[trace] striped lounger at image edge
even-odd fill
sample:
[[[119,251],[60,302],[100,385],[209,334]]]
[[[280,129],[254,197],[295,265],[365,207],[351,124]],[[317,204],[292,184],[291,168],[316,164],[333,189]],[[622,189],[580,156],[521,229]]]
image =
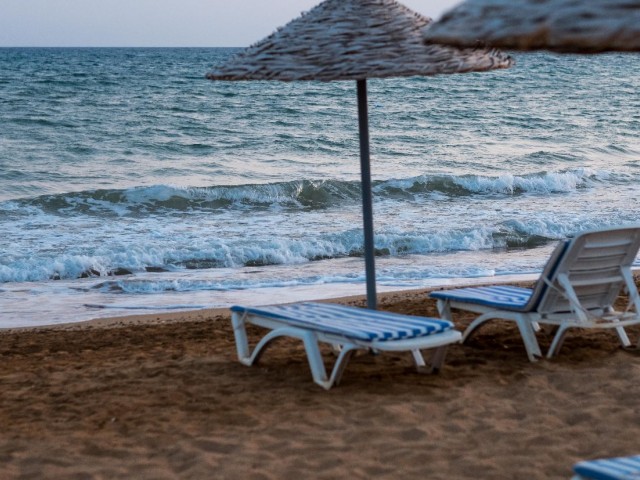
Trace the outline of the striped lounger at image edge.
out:
[[[580,462],[575,465],[573,469],[576,475],[573,480],[640,480],[640,455],[634,456],[606,459],[602,459]]]

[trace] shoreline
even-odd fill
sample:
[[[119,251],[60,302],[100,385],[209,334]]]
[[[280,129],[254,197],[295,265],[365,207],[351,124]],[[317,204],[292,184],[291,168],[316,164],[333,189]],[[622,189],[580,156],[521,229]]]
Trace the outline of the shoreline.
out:
[[[76,330],[84,328],[100,328],[123,327],[133,325],[164,324],[196,321],[207,318],[230,317],[230,309],[226,307],[166,312],[115,316],[111,317],[96,318],[84,321],[54,324],[19,327],[0,329],[0,334],[6,333],[39,330]],[[389,297],[393,298],[398,295],[409,296],[417,296],[422,295],[426,298],[427,293],[440,288],[427,288],[425,289],[412,289],[378,293],[378,300],[382,306],[389,301]],[[337,297],[303,300],[318,302],[331,302],[359,306],[363,306],[367,303],[365,294]]]
[[[214,316],[223,315],[229,311],[230,306],[197,309],[193,308],[164,310],[160,309],[146,313],[119,313],[75,321],[32,325],[0,327],[0,332],[34,329],[60,328],[66,329],[84,325],[93,326],[105,326],[123,324],[132,324],[156,321],[160,322],[181,321],[187,320],[205,315]],[[316,286],[302,287],[298,289],[285,288],[275,289],[266,289],[253,296],[247,295],[247,291],[242,291],[242,299],[252,299],[251,304],[239,301],[234,304],[249,305],[260,305],[274,303],[292,303],[300,301],[336,302],[351,302],[364,305],[366,297],[364,293],[350,293],[342,294],[336,293],[336,285],[326,285],[327,290],[323,292],[325,286]],[[434,280],[432,285],[412,288],[399,287],[379,286],[378,295],[378,300],[381,301],[390,295],[399,294],[422,294],[426,297],[427,292],[440,289],[469,286],[507,283],[524,284],[531,283],[537,278],[538,274],[511,274],[506,275],[487,277],[477,277],[441,278]],[[350,292],[357,291],[364,291],[364,285],[347,285],[343,288]],[[284,296],[286,301],[268,302],[264,300],[273,297],[280,298]],[[319,289],[322,294],[317,294]]]

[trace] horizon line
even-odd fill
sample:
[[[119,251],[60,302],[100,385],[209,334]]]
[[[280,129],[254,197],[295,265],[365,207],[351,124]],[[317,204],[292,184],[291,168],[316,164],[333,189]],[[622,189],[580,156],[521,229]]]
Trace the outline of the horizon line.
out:
[[[249,46],[171,46],[135,46],[137,45],[122,46],[112,45],[114,46],[102,45],[0,45],[0,49],[19,48],[92,48],[96,49],[101,48],[109,49],[122,48],[146,48],[150,49],[157,48],[209,48],[246,48]]]

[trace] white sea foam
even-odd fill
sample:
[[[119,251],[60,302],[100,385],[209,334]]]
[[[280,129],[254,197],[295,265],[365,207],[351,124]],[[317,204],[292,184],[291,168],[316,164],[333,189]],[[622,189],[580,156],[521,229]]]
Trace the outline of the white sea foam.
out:
[[[192,234],[184,235],[179,230],[163,232],[158,242],[150,242],[148,233],[131,231],[126,243],[111,243],[100,240],[108,237],[108,232],[87,231],[85,236],[78,232],[72,235],[83,241],[78,244],[70,244],[57,254],[52,254],[52,250],[59,241],[64,244],[65,239],[56,238],[56,232],[43,233],[41,248],[28,250],[8,246],[0,262],[0,282],[42,281],[52,279],[72,279],[84,276],[106,276],[125,271],[138,274],[148,269],[177,271],[196,268],[239,268],[244,266],[297,265],[322,259],[361,256],[362,236],[359,229],[319,236],[298,234],[301,238],[288,238],[284,232],[274,237],[253,234],[253,238],[215,238],[194,240]],[[376,238],[377,247],[384,253],[392,256],[444,252],[488,250],[507,246],[508,237],[494,237],[499,230],[489,228],[471,229],[457,229],[439,232],[380,232]],[[516,224],[511,230],[515,236],[521,235],[523,244],[536,229],[532,228],[530,234],[516,234],[525,231],[524,225]],[[68,232],[66,239],[71,240],[72,234]],[[146,238],[147,244],[142,244],[142,238]],[[147,221],[139,226],[148,227]]]
[[[8,283],[0,296],[0,328],[80,321],[103,317],[140,313],[222,307],[228,307],[236,303],[254,305],[292,301],[330,298],[364,293],[364,266],[361,258],[345,258],[293,266],[279,266],[268,268],[219,269],[157,273],[147,273],[107,279],[95,278],[41,282]],[[508,254],[493,255],[497,268],[488,268],[474,251],[455,255],[460,262],[457,267],[451,268],[451,254],[432,257],[413,256],[378,259],[378,288],[380,292],[459,283],[469,283],[482,278],[492,277],[494,281],[509,274],[509,269],[500,268],[501,263],[506,267]],[[538,271],[537,259],[531,256],[525,261],[518,256],[518,262],[525,266],[525,271]]]

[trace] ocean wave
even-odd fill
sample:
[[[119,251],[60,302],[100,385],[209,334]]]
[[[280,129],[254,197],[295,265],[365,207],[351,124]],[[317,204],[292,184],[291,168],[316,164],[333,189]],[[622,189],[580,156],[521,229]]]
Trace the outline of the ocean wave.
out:
[[[134,276],[141,273],[157,273],[232,268],[292,265],[336,259],[363,256],[363,242],[361,229],[353,229],[343,232],[294,238],[224,239],[217,238],[204,241],[196,250],[192,244],[168,243],[162,245],[139,246],[103,245],[98,251],[78,245],[66,247],[63,253],[53,255],[48,251],[24,253],[8,252],[0,261],[0,282],[20,282],[86,278]],[[495,228],[483,227],[432,232],[379,232],[376,236],[376,255],[388,257],[483,250],[538,247],[563,236],[567,230],[538,221],[526,226],[517,222],[507,222]]]
[[[183,212],[193,210],[200,211],[249,208],[262,209],[275,206],[295,208],[321,208],[347,200],[355,202],[360,196],[359,184],[355,182],[323,181],[298,181],[248,185],[201,187],[182,187],[166,185],[107,190],[93,190],[41,196],[31,199],[14,200],[0,203],[0,211],[14,211],[20,207],[37,207],[49,213],[59,213],[67,215],[77,213],[102,215],[108,213],[119,215],[173,211]]]
[[[0,214],[26,209],[30,215],[34,207],[51,214],[70,215],[78,214],[113,215],[117,216],[175,212],[265,209],[273,207],[295,209],[321,209],[358,203],[361,194],[359,181],[319,180],[296,180],[296,181],[224,186],[196,187],[183,187],[168,185],[143,186],[124,189],[104,189],[45,195],[34,198],[0,202]],[[424,175],[402,179],[380,180],[373,182],[374,200],[400,199],[421,201],[435,195],[453,199],[473,196],[493,196],[498,195],[515,196],[528,194],[545,195],[568,193],[598,185],[617,185],[639,181],[637,175],[615,172],[576,169],[564,171],[534,173],[520,176],[508,174],[496,176],[468,175]]]
[[[519,176],[510,174],[505,174],[497,176],[463,175],[457,176],[448,175],[422,176],[413,178],[387,181],[376,185],[376,192],[381,192],[389,194],[405,194],[414,195],[419,194],[440,193],[452,198],[476,195],[512,195],[535,194],[541,195],[572,192],[584,188],[608,182],[612,184],[632,181],[631,177],[626,174],[586,169],[575,169],[566,171],[550,172],[546,171]]]

